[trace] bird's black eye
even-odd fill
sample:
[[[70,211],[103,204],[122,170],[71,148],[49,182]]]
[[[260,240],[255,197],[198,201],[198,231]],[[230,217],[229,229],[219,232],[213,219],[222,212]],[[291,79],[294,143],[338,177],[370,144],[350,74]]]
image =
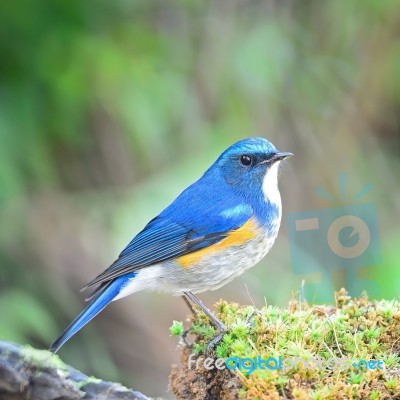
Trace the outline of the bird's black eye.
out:
[[[243,155],[240,157],[240,161],[242,165],[247,166],[248,166],[252,164],[252,157],[248,155]]]

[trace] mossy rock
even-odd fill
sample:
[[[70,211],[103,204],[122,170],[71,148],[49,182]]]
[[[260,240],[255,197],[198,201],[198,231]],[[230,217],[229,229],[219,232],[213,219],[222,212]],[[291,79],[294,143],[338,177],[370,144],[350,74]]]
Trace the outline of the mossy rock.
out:
[[[45,350],[38,350],[31,347],[0,341],[0,400],[7,400],[95,400],[151,400],[141,393],[125,387],[118,383],[114,383],[87,376],[63,362],[59,357]]]
[[[221,301],[216,304],[216,316],[228,327],[228,331],[218,345],[211,351],[206,351],[207,345],[217,333],[206,316],[198,309],[192,318],[189,333],[195,336],[192,343],[188,344],[179,323],[175,322],[170,332],[181,334],[181,366],[174,366],[170,378],[170,386],[177,398],[198,400],[209,399],[272,399],[400,399],[400,303],[394,300],[370,301],[366,295],[352,300],[343,288],[335,294],[336,306],[310,305],[292,300],[287,308],[267,306],[260,309]],[[248,362],[240,368],[219,370],[215,367],[210,370],[200,363],[198,368],[188,368],[189,358],[196,361],[199,356],[215,359],[237,357],[241,359],[249,358]],[[292,368],[283,361],[285,369],[272,369],[259,367],[252,371],[250,362],[258,357],[265,360],[270,358],[269,366],[273,368],[277,365],[271,361],[291,357]]]

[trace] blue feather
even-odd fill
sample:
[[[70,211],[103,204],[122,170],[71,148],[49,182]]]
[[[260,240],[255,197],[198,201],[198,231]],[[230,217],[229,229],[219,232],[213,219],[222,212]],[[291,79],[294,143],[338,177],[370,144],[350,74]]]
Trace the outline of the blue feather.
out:
[[[260,232],[276,231],[276,222],[280,220],[280,206],[268,200],[262,189],[271,157],[279,155],[276,148],[264,138],[250,138],[236,143],[226,150],[203,175],[200,179],[186,189],[166,208],[155,218],[149,222],[139,234],[134,237],[111,266],[91,281],[85,288],[95,285],[100,285],[90,296],[91,302],[78,316],[52,345],[51,350],[55,352],[72,336],[92,319],[114,299],[116,298],[131,278],[135,277],[140,269],[163,263],[212,245],[221,241],[234,231],[240,228],[251,218],[258,226],[263,228]],[[243,155],[249,157],[252,161],[251,165],[242,162]],[[281,159],[285,158],[289,153],[282,153]]]
[[[97,315],[100,312],[116,297],[128,282],[131,279],[135,277],[136,273],[130,273],[117,278],[111,281],[72,322],[65,330],[55,342],[51,346],[49,350],[55,353],[75,334]]]

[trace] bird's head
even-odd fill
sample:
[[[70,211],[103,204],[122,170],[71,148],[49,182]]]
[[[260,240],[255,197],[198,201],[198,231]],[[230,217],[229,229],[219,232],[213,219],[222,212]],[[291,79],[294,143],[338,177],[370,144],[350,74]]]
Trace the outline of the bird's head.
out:
[[[255,191],[263,193],[265,199],[273,203],[277,201],[276,196],[279,195],[277,184],[279,166],[281,161],[288,157],[292,156],[292,153],[278,151],[266,138],[254,137],[237,142],[224,151],[214,164],[219,170],[223,178],[227,184],[234,187],[245,195]]]

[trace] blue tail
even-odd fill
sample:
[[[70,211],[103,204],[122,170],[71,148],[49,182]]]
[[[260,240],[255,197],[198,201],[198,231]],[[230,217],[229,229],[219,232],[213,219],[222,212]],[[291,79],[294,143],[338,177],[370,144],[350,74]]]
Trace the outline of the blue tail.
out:
[[[90,303],[71,323],[64,331],[59,338],[54,341],[50,347],[51,352],[55,353],[75,334],[90,321],[100,312],[119,294],[121,290],[126,284],[128,280],[133,278],[136,274],[131,272],[130,274],[124,275],[113,280],[105,286],[98,295]]]

